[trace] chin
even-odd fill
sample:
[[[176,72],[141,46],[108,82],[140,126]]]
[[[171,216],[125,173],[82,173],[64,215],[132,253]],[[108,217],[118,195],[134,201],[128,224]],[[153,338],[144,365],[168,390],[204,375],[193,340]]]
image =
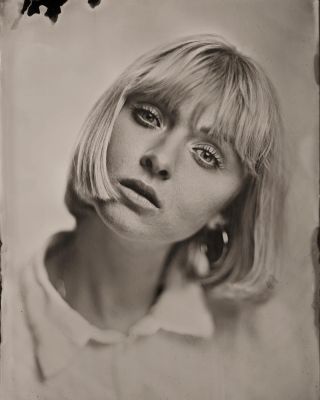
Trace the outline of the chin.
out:
[[[152,241],[157,240],[158,234],[154,229],[158,224],[150,222],[149,223],[145,222],[140,216],[121,203],[113,201],[101,204],[95,206],[96,210],[98,216],[104,225],[115,233],[127,240],[140,241]]]
[[[157,244],[172,244],[183,241],[192,236],[197,231],[189,226],[182,226],[182,221],[178,221],[174,222],[174,218],[163,215],[165,214],[149,215],[141,214],[131,209],[124,204],[115,200],[112,200],[95,205],[97,215],[104,225],[118,235],[128,240],[140,242],[147,242]],[[181,229],[177,230],[178,225]]]

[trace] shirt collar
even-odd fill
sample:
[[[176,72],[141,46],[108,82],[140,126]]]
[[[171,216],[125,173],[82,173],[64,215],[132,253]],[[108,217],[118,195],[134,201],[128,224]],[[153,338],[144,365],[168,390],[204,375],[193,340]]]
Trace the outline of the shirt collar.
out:
[[[22,292],[26,308],[28,321],[34,340],[36,357],[44,377],[48,377],[57,373],[69,363],[82,347],[86,345],[90,340],[106,344],[112,344],[124,340],[127,336],[120,332],[111,330],[102,330],[92,325],[65,302],[50,282],[43,262],[45,249],[36,256],[31,268],[27,268],[23,274]],[[145,336],[154,334],[160,330],[182,335],[189,335],[200,338],[210,338],[215,330],[211,314],[207,306],[202,288],[196,283],[187,280],[178,268],[173,268],[170,272],[166,284],[166,288],[148,314],[129,329],[128,336]]]

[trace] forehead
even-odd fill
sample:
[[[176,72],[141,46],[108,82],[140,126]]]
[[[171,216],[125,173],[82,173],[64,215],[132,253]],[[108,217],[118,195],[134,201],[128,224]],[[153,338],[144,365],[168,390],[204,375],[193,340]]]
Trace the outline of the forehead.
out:
[[[212,99],[218,97],[223,89],[223,81],[216,75],[203,66],[195,68],[188,65],[183,67],[180,65],[169,68],[165,71],[158,71],[154,68],[145,76],[140,79],[131,88],[129,95],[140,95],[156,101],[166,107],[166,110],[174,113],[184,102],[193,103],[194,107],[199,104],[208,104],[212,103]]]
[[[192,98],[186,100],[179,105],[177,112],[181,118],[188,119],[189,123],[194,127],[203,128],[207,131],[211,131],[215,123],[216,117],[216,113],[218,108],[218,104],[212,100],[211,103],[202,101],[196,98]]]
[[[234,146],[234,132],[228,132],[222,127],[221,120],[221,111],[218,96],[213,95],[209,96],[201,96],[194,95],[175,103],[172,102],[171,105],[167,105],[160,100],[154,99],[154,101],[159,101],[159,106],[165,110],[172,119],[174,123],[181,123],[187,126],[193,133],[200,132],[209,136],[222,145],[226,144]]]
[[[150,91],[131,93],[127,99],[128,103],[135,101],[149,103],[159,108],[161,112],[165,114],[171,124],[182,124],[189,128],[190,132],[205,134],[222,146],[227,145],[232,148],[237,152],[234,145],[235,129],[225,129],[223,122],[227,116],[221,114],[221,105],[219,101],[219,93],[200,93],[196,91],[193,93],[188,93],[183,97],[181,96],[171,88],[173,96],[167,96],[164,92]]]

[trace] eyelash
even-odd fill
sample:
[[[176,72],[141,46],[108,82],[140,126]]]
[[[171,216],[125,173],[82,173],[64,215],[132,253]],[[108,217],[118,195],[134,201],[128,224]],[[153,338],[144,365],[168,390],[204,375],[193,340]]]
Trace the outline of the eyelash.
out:
[[[224,168],[224,161],[222,156],[219,151],[217,151],[215,147],[211,145],[207,144],[201,144],[194,146],[192,149],[196,160],[199,164],[205,168],[222,169]],[[213,159],[209,162],[205,160],[200,156],[199,152],[206,153],[206,156],[210,155]]]
[[[146,104],[142,104],[140,105],[133,105],[132,108],[132,114],[136,122],[145,127],[151,129],[157,129],[161,128],[162,124],[162,120],[161,113],[154,107],[150,105]],[[149,117],[151,117],[155,119],[155,123],[153,123],[147,120],[147,113]]]

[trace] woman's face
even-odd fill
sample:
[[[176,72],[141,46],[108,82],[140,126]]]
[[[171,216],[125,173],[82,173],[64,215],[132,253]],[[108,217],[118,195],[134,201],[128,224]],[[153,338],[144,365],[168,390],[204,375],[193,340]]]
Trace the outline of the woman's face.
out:
[[[120,195],[120,201],[111,200],[100,206],[99,213],[107,224],[120,233],[131,238],[171,243],[185,239],[193,235],[210,221],[212,225],[221,222],[220,212],[234,197],[241,187],[244,177],[243,169],[239,160],[231,145],[225,142],[217,144],[207,133],[212,123],[213,113],[191,100],[184,103],[176,110],[170,110],[163,104],[143,96],[133,96],[126,103],[115,122],[107,154],[107,167],[111,182]]]

